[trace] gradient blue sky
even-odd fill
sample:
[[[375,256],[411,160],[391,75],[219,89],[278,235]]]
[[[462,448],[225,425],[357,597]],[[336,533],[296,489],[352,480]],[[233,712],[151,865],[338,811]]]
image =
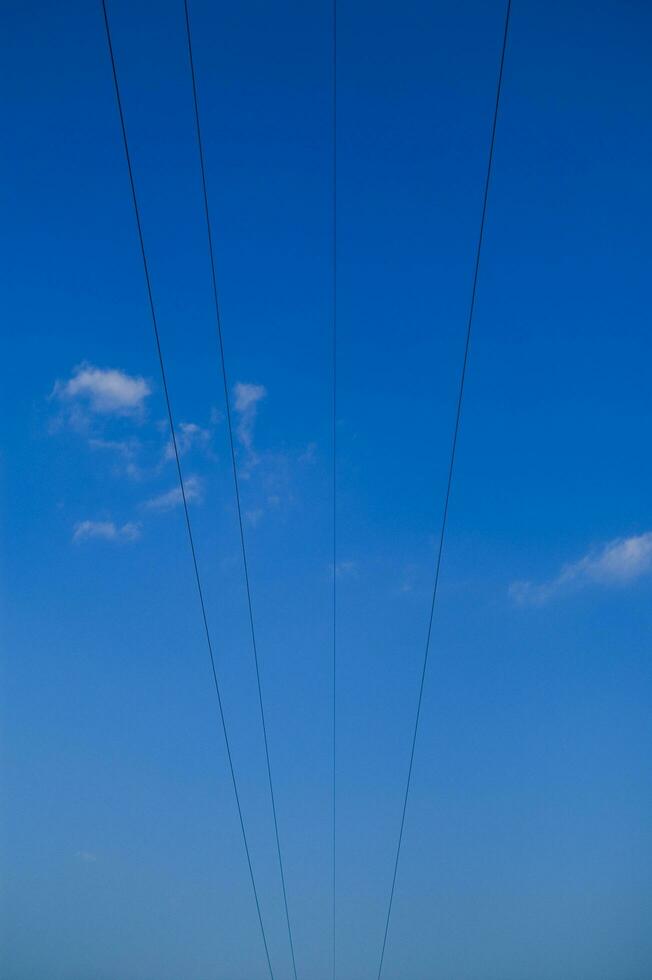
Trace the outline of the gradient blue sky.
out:
[[[422,725],[385,969],[386,980],[647,980],[652,975],[652,470],[649,317],[652,15],[646,2],[514,2],[470,367]],[[4,6],[2,179],[2,975],[8,980],[258,980],[266,975],[210,677],[174,476],[99,3],[26,3]],[[505,6],[502,3],[359,2],[339,5],[340,589],[338,978],[366,980],[376,975],[432,581]],[[238,403],[239,453],[262,667],[295,944],[301,980],[330,976],[330,3],[191,2],[229,371]],[[277,977],[289,976],[238,544],[213,320],[181,2],[110,2],[109,8],[177,423],[185,424],[184,467],[194,489],[192,509],[237,769]]]

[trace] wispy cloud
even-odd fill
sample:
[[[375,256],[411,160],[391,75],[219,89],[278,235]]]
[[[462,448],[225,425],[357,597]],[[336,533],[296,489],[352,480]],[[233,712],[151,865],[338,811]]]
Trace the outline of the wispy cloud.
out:
[[[409,563],[404,566],[398,586],[393,590],[395,595],[407,596],[411,594],[415,591],[420,580],[422,571],[417,564]]]
[[[193,450],[197,449],[207,451],[210,445],[211,433],[208,429],[202,427],[195,423],[189,422],[182,422],[177,426],[175,426],[177,446],[180,455],[184,455]],[[175,458],[173,443],[171,437],[167,443],[164,452],[164,458],[167,462]]]
[[[76,852],[75,857],[80,861],[85,864],[91,864],[97,862],[97,856],[95,853],[83,850],[81,850]]]
[[[588,553],[577,561],[564,565],[556,577],[544,582],[519,581],[511,583],[508,594],[519,605],[542,605],[562,594],[592,585],[611,586],[623,586],[652,571],[652,531],[640,535],[612,540],[599,549]]]
[[[135,453],[138,444],[130,440],[114,440],[99,438],[89,438],[88,443],[90,449],[110,452],[126,458],[132,458]]]
[[[145,506],[147,509],[161,512],[170,510],[182,504],[183,500],[181,489],[178,485],[165,492],[146,501]],[[184,480],[185,495],[187,503],[200,501],[202,497],[202,484],[198,477],[194,476],[190,476]]]
[[[242,498],[248,522],[255,525],[273,512],[278,518],[286,519],[296,501],[296,484],[301,475],[301,465],[298,457],[287,452],[264,451],[260,453],[248,449],[244,459],[239,460],[238,471],[242,481],[241,488]]]
[[[238,437],[245,449],[252,450],[253,429],[257,412],[258,403],[266,397],[267,391],[263,385],[248,383],[238,382],[233,386],[234,404],[234,409],[238,417],[236,430]]]
[[[338,562],[335,566],[336,578],[354,578],[358,576],[359,572],[359,562],[352,560],[343,560]]]
[[[119,439],[108,439],[97,437],[92,437],[87,440],[91,451],[103,453],[111,459],[113,473],[119,475],[125,475],[131,479],[138,480],[143,479],[148,473],[147,467],[143,467],[141,460],[143,453],[143,443],[137,438]]]
[[[299,454],[298,459],[298,463],[314,463],[316,459],[317,445],[315,442],[309,442],[302,453]]]
[[[65,381],[57,380],[51,396],[62,402],[71,405],[83,405],[88,411],[101,415],[139,416],[143,413],[146,399],[151,394],[151,387],[143,377],[130,375],[122,370],[111,368],[105,369],[96,367],[86,362],[75,368],[71,377]]]
[[[132,541],[140,537],[141,531],[140,524],[129,522],[122,525],[117,525],[112,521],[99,521],[85,520],[75,524],[73,531],[73,542],[78,543],[90,540],[100,540],[116,542]]]

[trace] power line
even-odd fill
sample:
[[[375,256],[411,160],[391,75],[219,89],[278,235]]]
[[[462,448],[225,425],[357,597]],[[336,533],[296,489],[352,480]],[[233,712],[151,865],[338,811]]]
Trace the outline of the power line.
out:
[[[221,723],[249,873],[270,977],[274,980],[269,951],[251,859],[229,740],[204,599],[186,493],[180,460],[161,344],[146,253],[124,116],[106,4],[106,0],[101,0],[115,90],[116,100],[126,159],[132,198],[149,304],[166,406],[185,518],[203,624],[208,650]]]
[[[203,144],[201,129],[188,0],[184,0],[184,9],[188,52],[190,69],[203,200],[211,271],[212,287],[223,384],[234,486],[250,626],[266,762],[283,899],[294,977],[297,980],[297,972],[280,839],[263,698],[254,621],[252,597],[245,540],[232,420],[217,280],[212,229],[208,197]]]
[[[462,368],[460,378],[447,481],[435,568],[435,574],[421,677],[401,819],[380,959],[377,977],[380,980],[383,966],[403,837],[423,695],[428,662],[433,622],[450,498],[462,407],[472,328],[491,176],[500,99],[511,9],[511,0],[507,0],[504,28],[488,159],[479,232],[477,244]]]
[[[337,0],[333,0],[332,13],[332,185],[332,481],[332,672],[333,694],[332,721],[332,889],[332,964],[333,980],[336,975],[336,787],[337,716],[336,711],[337,677]]]

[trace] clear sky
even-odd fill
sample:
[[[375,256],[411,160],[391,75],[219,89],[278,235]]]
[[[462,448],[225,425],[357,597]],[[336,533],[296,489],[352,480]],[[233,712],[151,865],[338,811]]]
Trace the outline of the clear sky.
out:
[[[388,980],[647,980],[652,975],[652,421],[650,311],[652,12],[643,0],[514,0],[472,349],[432,651],[384,975]],[[2,63],[3,149],[1,974],[6,980],[259,980],[266,973],[219,726],[172,462],[99,2],[4,4]],[[503,2],[339,4],[339,980],[373,980],[379,956],[429,605],[504,16]],[[330,623],[331,36],[329,3],[191,0],[228,360],[273,766],[300,980],[330,977]],[[242,577],[212,306],[181,2],[108,2],[174,408],[244,809],[277,978],[290,976]]]

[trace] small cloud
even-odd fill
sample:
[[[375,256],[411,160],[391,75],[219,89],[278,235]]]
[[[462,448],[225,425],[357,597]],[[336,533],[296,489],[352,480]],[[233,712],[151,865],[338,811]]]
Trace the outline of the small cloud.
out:
[[[305,449],[298,457],[298,463],[314,463],[316,456],[317,445],[314,441],[307,444]]]
[[[253,508],[245,512],[245,518],[248,524],[253,527],[257,526],[261,520],[264,514],[262,508]]]
[[[115,453],[126,458],[131,458],[134,454],[135,447],[133,442],[129,440],[110,440],[99,438],[91,438],[87,441],[90,449],[95,450],[106,451],[111,453]]]
[[[359,570],[359,563],[352,560],[343,560],[335,564],[336,576],[338,578],[348,578],[357,577]]]
[[[421,576],[421,571],[418,565],[410,563],[404,566],[401,572],[401,576],[396,587],[393,590],[393,594],[403,596],[409,595],[415,592]]]
[[[652,531],[640,535],[612,540],[599,550],[591,552],[575,562],[564,565],[558,575],[547,582],[535,583],[528,581],[513,582],[509,587],[509,594],[513,601],[520,605],[543,605],[560,594],[592,585],[611,586],[624,586],[646,574],[652,569]]]
[[[141,479],[146,472],[140,464],[139,460],[142,453],[142,444],[138,439],[116,440],[92,437],[87,440],[91,451],[104,453],[113,459],[115,472],[135,480]]]
[[[257,412],[258,403],[266,397],[268,390],[262,385],[238,382],[233,386],[234,402],[234,409],[238,416],[237,431],[238,437],[245,448],[251,449],[253,434],[253,429]]]
[[[76,852],[75,857],[83,863],[86,864],[96,863],[97,859],[97,855],[93,853],[88,851],[81,850]]]
[[[120,542],[137,540],[140,536],[141,532],[140,524],[129,522],[119,526],[112,521],[97,521],[85,520],[75,524],[73,531],[73,542],[78,543],[89,540],[100,540]]]
[[[70,379],[63,381],[57,380],[51,396],[62,402],[71,405],[83,405],[89,412],[103,415],[138,416],[143,413],[146,398],[151,394],[151,387],[143,377],[130,375],[120,369],[103,369],[84,363],[75,368]]]
[[[170,510],[182,504],[183,499],[181,487],[177,486],[147,501],[144,506],[148,509],[162,512]],[[185,497],[188,503],[202,500],[202,486],[200,480],[195,476],[191,476],[184,480]]]
[[[177,448],[181,457],[194,449],[206,451],[209,446],[211,438],[211,434],[209,430],[202,427],[195,423],[186,423],[182,422],[176,427],[176,434]],[[175,459],[174,447],[171,437],[167,443],[164,452],[164,460],[169,461]]]

